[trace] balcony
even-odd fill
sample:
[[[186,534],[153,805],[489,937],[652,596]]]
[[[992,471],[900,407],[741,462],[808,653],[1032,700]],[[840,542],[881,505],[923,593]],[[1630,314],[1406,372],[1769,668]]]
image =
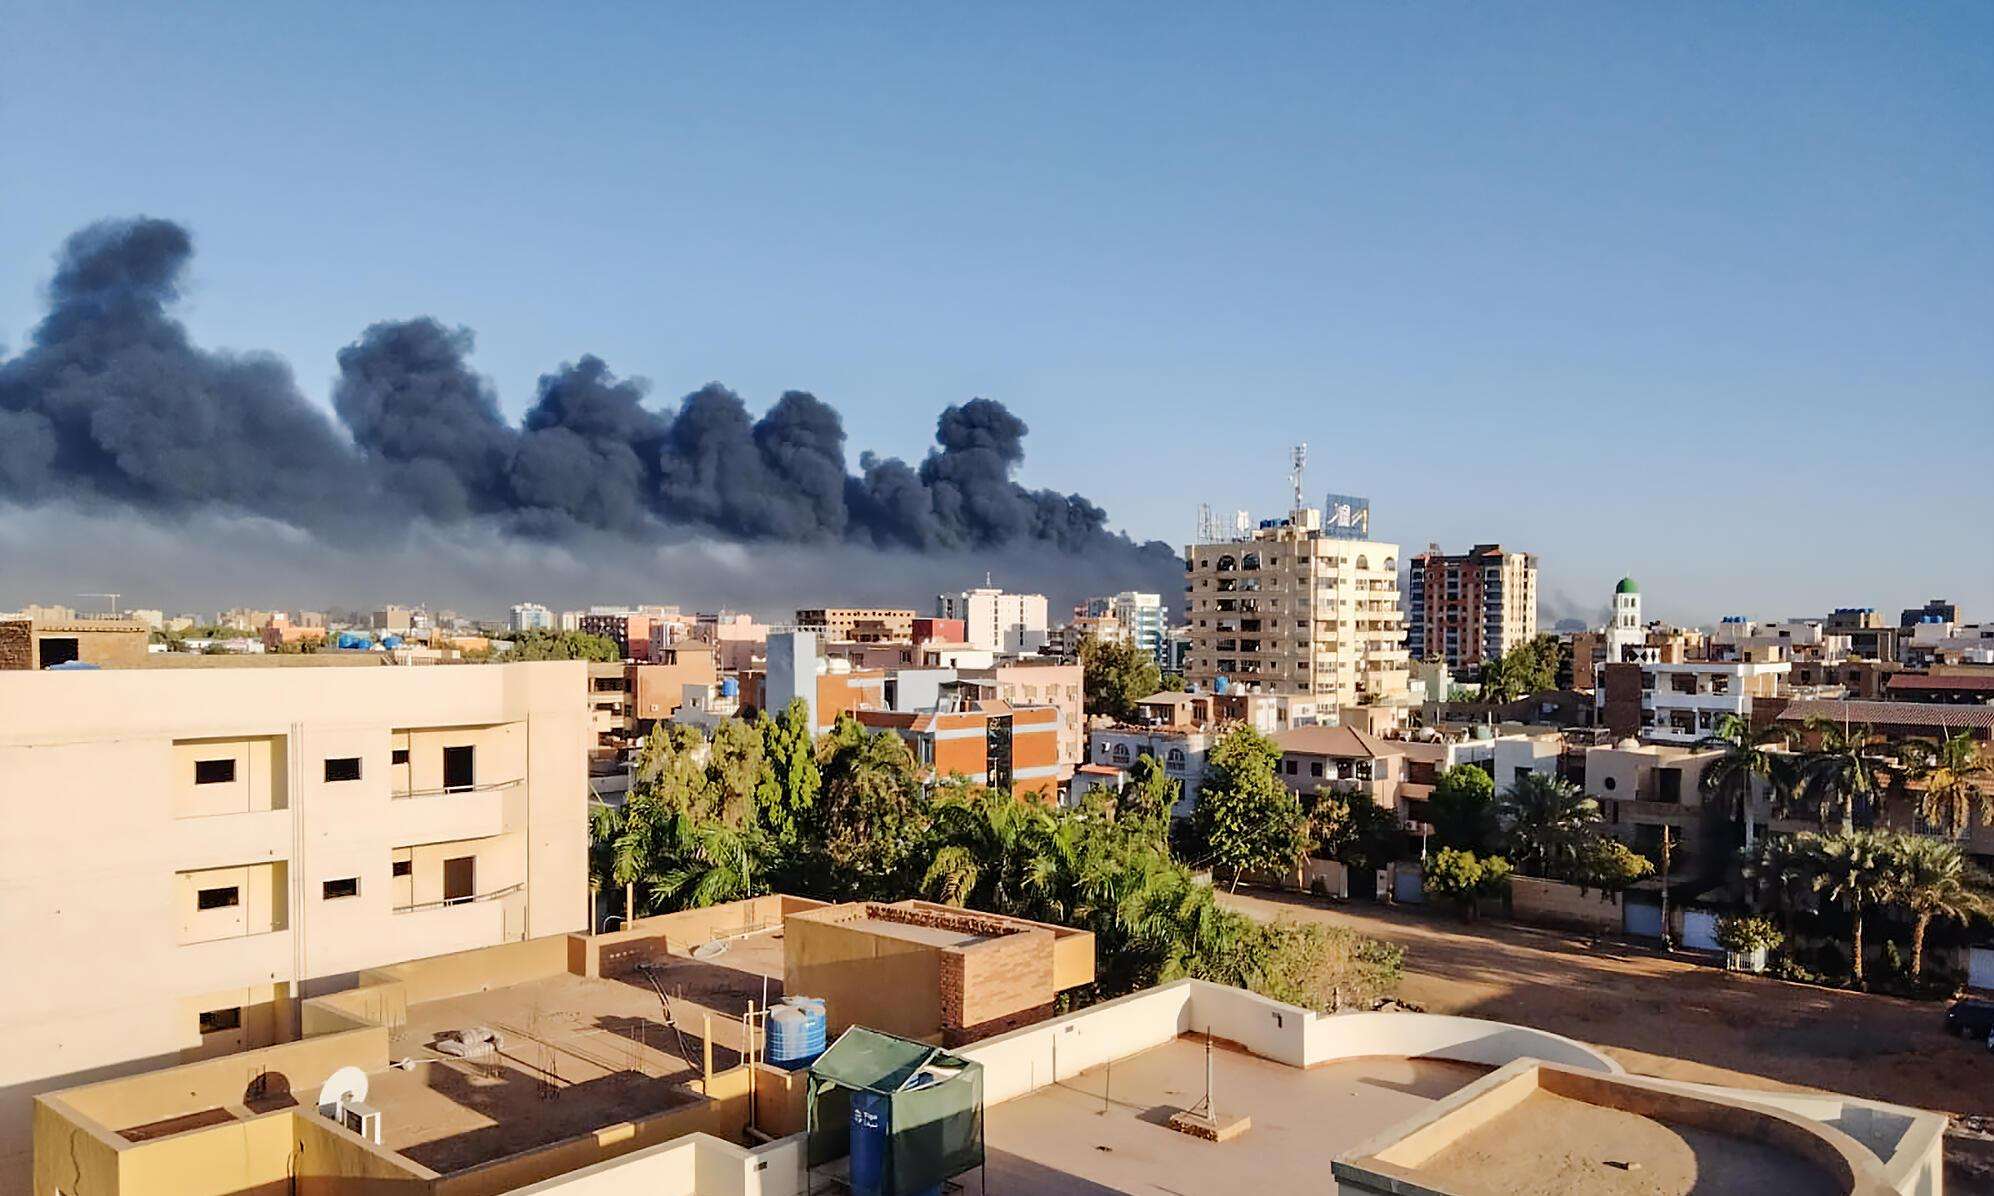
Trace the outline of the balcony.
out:
[[[175,951],[171,965],[202,991],[254,986],[290,979],[294,968],[292,936],[286,928],[252,934],[215,939],[181,945]]]
[[[517,780],[480,785],[395,794],[389,808],[390,840],[393,846],[487,837],[505,832],[506,793],[522,783]]]
[[[289,858],[292,834],[291,810],[283,809],[199,816],[175,819],[171,825],[172,859],[176,870],[191,870]]]
[[[525,885],[514,884],[475,896],[394,908],[396,949],[414,957],[442,954],[511,941],[524,935]]]

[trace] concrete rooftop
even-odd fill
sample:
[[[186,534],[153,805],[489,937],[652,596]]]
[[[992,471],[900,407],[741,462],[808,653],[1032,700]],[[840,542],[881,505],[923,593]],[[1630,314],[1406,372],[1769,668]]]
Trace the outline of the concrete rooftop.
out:
[[[991,1190],[1034,1196],[1103,1196],[1107,1193],[1229,1193],[1233,1196],[1265,1196],[1297,1190],[1298,1177],[1320,1177],[1313,1190],[1331,1190],[1331,1159],[1487,1074],[1481,1066],[1437,1060],[1355,1059],[1303,1070],[1220,1047],[1212,1055],[1220,1115],[1248,1115],[1253,1124],[1242,1137],[1217,1145],[1176,1132],[1163,1124],[1172,1113],[1196,1105],[1204,1095],[1206,1052],[1202,1041],[1186,1036],[988,1109],[985,1120]]]

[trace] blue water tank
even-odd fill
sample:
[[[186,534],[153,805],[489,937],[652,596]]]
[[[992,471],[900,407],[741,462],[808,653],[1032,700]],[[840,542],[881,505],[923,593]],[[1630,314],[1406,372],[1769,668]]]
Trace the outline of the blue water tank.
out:
[[[727,676],[720,679],[719,691],[722,697],[733,698],[737,696],[739,691],[739,683],[737,678],[733,676]]]
[[[391,649],[401,646],[403,642],[402,638],[392,634],[382,637],[381,643],[385,647]]]
[[[343,650],[366,649],[370,647],[373,641],[368,637],[351,632],[340,632],[336,641],[336,647]]]
[[[849,1165],[849,1184],[853,1196],[885,1196],[888,1184],[891,1098],[887,1095],[864,1091],[854,1091],[851,1097]]]
[[[771,1012],[768,1018],[765,1040],[767,1061],[773,1065],[793,1069],[805,1066],[824,1053],[827,1046],[827,1019],[823,999],[791,996]]]
[[[1222,675],[1216,678],[1214,684],[1214,689],[1217,694],[1228,694],[1230,687],[1230,682],[1228,678]]]

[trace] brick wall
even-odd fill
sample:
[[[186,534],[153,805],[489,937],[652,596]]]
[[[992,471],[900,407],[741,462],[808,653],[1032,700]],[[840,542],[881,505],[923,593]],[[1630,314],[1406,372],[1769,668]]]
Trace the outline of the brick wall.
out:
[[[31,626],[28,621],[0,622],[0,669],[11,670],[25,670],[34,668]]]

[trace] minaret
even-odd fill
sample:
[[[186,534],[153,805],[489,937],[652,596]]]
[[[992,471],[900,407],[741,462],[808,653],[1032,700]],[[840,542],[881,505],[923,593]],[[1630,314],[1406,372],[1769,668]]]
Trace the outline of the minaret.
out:
[[[1645,646],[1645,635],[1641,615],[1640,593],[1636,582],[1630,577],[1623,577],[1615,588],[1611,620],[1606,630],[1606,650],[1605,659],[1607,663],[1620,663],[1626,660],[1627,648]]]

